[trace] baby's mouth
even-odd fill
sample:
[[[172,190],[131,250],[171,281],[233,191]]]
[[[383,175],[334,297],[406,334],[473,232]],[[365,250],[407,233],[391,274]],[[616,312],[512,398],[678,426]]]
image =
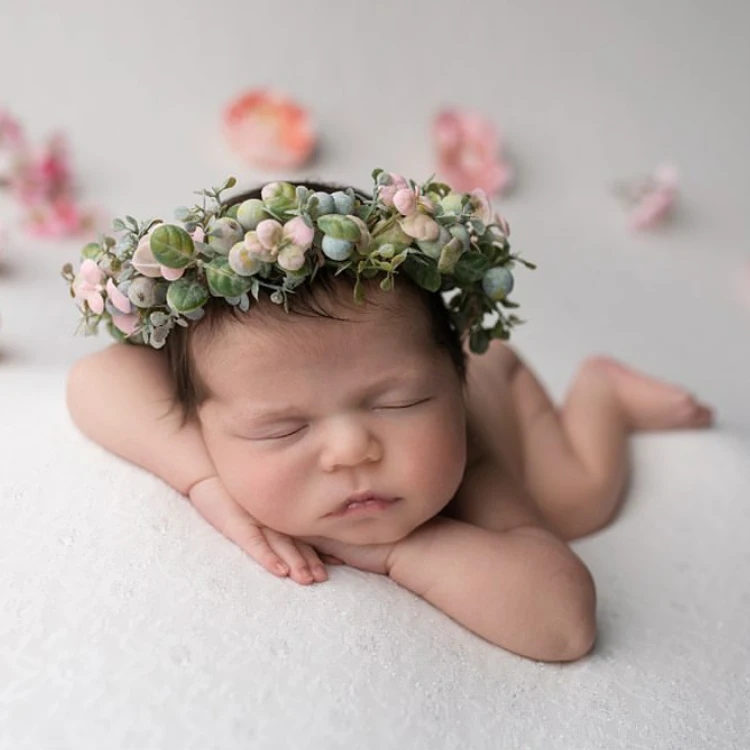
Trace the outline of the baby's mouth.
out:
[[[351,496],[340,505],[338,509],[328,514],[331,517],[340,517],[355,513],[377,512],[385,510],[390,507],[401,498],[395,497],[383,496],[368,492],[366,493],[358,493]]]

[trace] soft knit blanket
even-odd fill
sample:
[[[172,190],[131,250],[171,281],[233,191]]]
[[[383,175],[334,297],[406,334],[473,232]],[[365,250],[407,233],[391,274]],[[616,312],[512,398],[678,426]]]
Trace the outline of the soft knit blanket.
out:
[[[359,748],[427,748],[728,749],[750,747],[750,464],[747,446],[718,431],[638,436],[633,442],[634,474],[625,508],[610,528],[573,545],[595,575],[598,592],[599,639],[592,655],[568,666],[535,663],[488,644],[389,579],[346,568],[332,568],[330,582],[308,588],[270,576],[211,528],[180,495],[154,477],[104,451],[77,433],[64,408],[64,371],[17,370],[0,371],[0,749],[5,750],[52,748],[105,749]]]

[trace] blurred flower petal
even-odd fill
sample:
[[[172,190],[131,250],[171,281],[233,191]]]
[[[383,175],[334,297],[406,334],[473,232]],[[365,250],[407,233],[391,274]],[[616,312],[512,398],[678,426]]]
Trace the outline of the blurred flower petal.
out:
[[[315,146],[316,138],[308,111],[280,93],[271,90],[257,89],[242,94],[230,102],[223,115],[226,135],[232,147],[238,155],[253,165],[265,168],[287,168],[300,166],[308,160]]]
[[[454,109],[445,109],[436,116],[433,126],[433,133],[437,150],[438,170],[440,174],[456,191],[467,192],[479,188],[492,195],[503,190],[509,185],[512,175],[511,167],[502,160],[500,152],[500,141],[498,133],[493,124],[476,113]]]

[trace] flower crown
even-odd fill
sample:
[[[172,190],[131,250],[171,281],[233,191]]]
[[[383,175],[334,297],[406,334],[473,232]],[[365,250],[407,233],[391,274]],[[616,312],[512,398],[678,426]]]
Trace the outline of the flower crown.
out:
[[[492,338],[509,339],[511,327],[524,321],[500,309],[519,307],[506,298],[515,285],[511,270],[517,260],[532,269],[536,266],[510,253],[508,224],[497,213],[492,222],[490,202],[483,190],[457,194],[446,184],[429,180],[422,185],[376,168],[372,173],[374,188],[370,199],[350,189],[329,193],[278,181],[263,186],[260,197],[229,205],[220,195],[237,184],[231,176],[221,187],[199,191],[203,204],[175,210],[177,223],[167,224],[156,218],[140,222],[130,216],[112,222],[118,239],[106,235],[84,247],[78,273],[67,263],[61,272],[82,312],[84,333],[95,333],[102,322],[117,340],[161,348],[173,328],[199,320],[210,297],[219,297],[246,312],[263,290],[288,312],[288,295],[306,281],[313,282],[317,272],[324,266],[354,277],[354,300],[359,303],[365,298],[361,280],[383,275],[380,286],[386,292],[394,287],[394,277],[402,271],[430,293],[458,291],[446,304],[452,321],[463,340],[468,335],[471,352],[484,353]],[[498,320],[489,327],[483,327],[484,313],[498,313]]]

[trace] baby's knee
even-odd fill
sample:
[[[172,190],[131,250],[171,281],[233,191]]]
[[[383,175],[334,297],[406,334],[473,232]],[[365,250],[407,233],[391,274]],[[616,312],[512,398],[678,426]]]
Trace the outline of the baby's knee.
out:
[[[591,651],[594,645],[597,633],[596,618],[596,592],[594,580],[589,570],[577,557],[566,573],[569,578],[569,584],[571,592],[569,619],[571,624],[568,630],[568,638],[561,661],[573,661],[581,658]]]

